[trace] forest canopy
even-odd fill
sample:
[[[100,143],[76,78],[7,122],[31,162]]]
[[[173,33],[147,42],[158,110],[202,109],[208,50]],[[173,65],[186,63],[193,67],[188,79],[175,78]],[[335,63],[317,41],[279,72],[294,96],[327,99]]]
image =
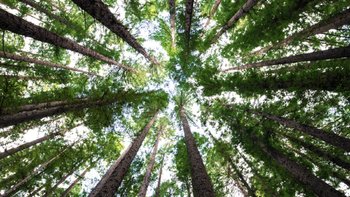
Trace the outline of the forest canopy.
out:
[[[232,196],[256,197],[303,196],[342,197],[350,194],[350,0],[127,0],[0,0],[0,196],[87,196],[91,197],[134,196],[189,196],[199,197]]]

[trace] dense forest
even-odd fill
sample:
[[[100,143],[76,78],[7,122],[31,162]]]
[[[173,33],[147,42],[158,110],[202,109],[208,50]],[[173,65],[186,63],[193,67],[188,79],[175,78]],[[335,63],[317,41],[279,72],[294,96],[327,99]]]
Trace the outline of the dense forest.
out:
[[[91,197],[128,196],[180,196],[211,197],[215,196],[274,197],[314,196],[329,197],[350,196],[350,0],[80,0],[0,0],[0,196],[87,196]]]

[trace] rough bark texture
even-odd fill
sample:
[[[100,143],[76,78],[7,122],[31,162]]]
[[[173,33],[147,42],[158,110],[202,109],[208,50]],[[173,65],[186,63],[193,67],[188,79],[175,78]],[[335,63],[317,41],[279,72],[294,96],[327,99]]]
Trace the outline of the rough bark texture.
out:
[[[83,179],[86,174],[90,169],[91,168],[86,168],[72,183],[62,194],[61,197],[65,197],[68,196],[69,193],[80,180]]]
[[[193,193],[195,197],[211,197],[215,196],[215,193],[209,177],[205,168],[203,161],[199,152],[194,138],[191,132],[189,124],[187,120],[185,112],[183,107],[181,107],[180,110],[180,117],[185,135],[185,139],[190,167],[192,182],[193,189]]]
[[[67,112],[78,110],[82,110],[82,109],[100,106],[115,102],[117,101],[103,100],[98,100],[96,101],[92,101],[81,103],[71,104],[60,106],[41,109],[36,110],[26,111],[0,116],[0,128],[2,128],[8,126],[19,124],[25,122],[42,118],[55,115],[61,114]]]
[[[21,55],[18,55],[11,53],[0,51],[0,58],[4,58],[13,60],[18,61],[36,64],[48,67],[54,68],[58,68],[72,71],[76,72],[80,72],[89,75],[94,76],[98,76],[97,74],[79,69],[66,66],[59,64],[54,63],[47,61],[36,59]]]
[[[262,150],[268,155],[272,158],[282,167],[290,173],[294,178],[314,192],[316,194],[321,197],[343,197],[344,195],[329,185],[319,178],[312,174],[309,170],[290,159],[273,148],[272,147],[268,147],[263,144],[259,142],[258,143],[259,145]]]
[[[312,144],[307,143],[299,139],[286,134],[282,134],[283,136],[287,138],[291,141],[297,144],[299,144],[307,149],[308,149],[313,152],[320,157],[322,157],[327,160],[328,160],[341,167],[342,167],[347,170],[350,170],[350,163],[335,156],[327,152]]]
[[[292,128],[300,131],[306,134],[310,135],[314,137],[322,140],[330,144],[340,148],[348,152],[350,152],[350,139],[337,135],[333,133],[327,132],[323,130],[310,126],[296,122],[296,121],[281,117],[269,114],[264,112],[249,110],[251,112],[255,114],[269,119],[277,122],[289,128]]]
[[[43,142],[47,140],[51,139],[60,134],[62,133],[58,132],[55,132],[57,133],[52,133],[37,139],[26,143],[21,145],[14,148],[12,148],[8,150],[5,149],[5,151],[0,153],[0,160],[4,158],[12,155],[18,152],[31,147],[35,145]]]
[[[4,196],[10,196],[15,193],[25,184],[35,176],[43,172],[46,168],[48,166],[62,155],[68,148],[65,148],[58,154],[49,160],[39,166],[29,173],[26,177],[21,180],[16,184],[13,186],[2,195]]]
[[[175,0],[169,0],[168,2],[170,10],[169,9],[170,19],[170,24],[171,34],[172,44],[172,48],[175,48],[175,41],[176,25],[175,26],[176,18],[176,13]]]
[[[113,197],[117,191],[126,173],[129,168],[131,163],[136,155],[151,127],[156,119],[157,113],[156,113],[142,130],[140,134],[127,149],[110,168],[100,181],[91,192],[88,197]]]
[[[155,197],[160,197],[160,189],[162,176],[163,164],[165,155],[163,153],[163,155],[160,168],[159,174],[158,178],[157,187],[155,191]]]
[[[206,28],[209,24],[211,19],[214,15],[218,8],[221,2],[221,0],[215,0],[214,4],[210,11],[207,21],[205,24],[204,28]]]
[[[148,188],[151,176],[152,171],[155,163],[155,160],[158,149],[158,145],[160,140],[160,136],[161,136],[162,131],[161,128],[158,132],[157,138],[152,152],[150,158],[149,163],[146,170],[145,176],[144,176],[142,184],[140,190],[138,194],[139,197],[145,197],[147,192],[147,188]]]
[[[72,0],[73,2],[88,13],[94,18],[100,22],[118,36],[120,37],[132,47],[137,51],[140,53],[154,64],[159,64],[155,59],[155,58],[149,55],[143,47],[139,44],[134,36],[130,34],[130,33],[126,27],[118,20],[108,8],[109,7],[100,0]]]
[[[190,43],[191,29],[192,22],[193,8],[194,0],[186,0],[185,17],[185,34],[186,42],[187,46],[186,47],[188,51],[190,47]]]
[[[55,33],[47,30],[34,24],[27,21],[10,13],[9,13],[2,9],[0,9],[0,18],[3,20],[0,20],[0,28],[3,29],[8,30],[14,33],[30,37],[37,40],[44,42],[79,53],[105,62],[109,64],[115,65],[122,68],[126,70],[132,71],[132,69],[124,65],[120,64],[114,60],[107,57],[97,52],[85,47],[80,45],[74,41],[70,39],[62,37]]]
[[[261,49],[257,51],[252,53],[252,55],[261,55],[267,52],[272,49],[282,48],[293,42],[294,40],[299,39],[305,38],[313,35],[320,34],[326,32],[331,29],[336,29],[344,25],[349,24],[350,24],[350,9],[348,9],[334,16],[329,19],[322,21],[303,30],[299,32],[289,36],[283,40],[273,45],[268,46]]]
[[[216,43],[221,36],[228,30],[233,27],[233,26],[238,20],[246,15],[252,8],[254,6],[258,3],[259,0],[247,0],[247,2],[232,16],[229,20],[220,30],[213,38],[211,42],[212,43]]]
[[[255,63],[247,64],[238,67],[234,67],[223,70],[221,71],[224,72],[235,70],[242,70],[250,68],[256,68],[274,65],[279,65],[288,64],[306,61],[314,61],[321,60],[334,59],[339,58],[350,57],[350,46],[346,46],[348,47],[344,47],[315,52],[303,54],[292,56],[282,58],[273,60],[269,60]]]

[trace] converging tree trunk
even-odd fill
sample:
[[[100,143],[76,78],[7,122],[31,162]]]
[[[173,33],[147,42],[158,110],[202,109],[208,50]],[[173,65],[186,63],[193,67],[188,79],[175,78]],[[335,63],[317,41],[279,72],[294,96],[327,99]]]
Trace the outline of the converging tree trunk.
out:
[[[156,140],[152,153],[151,152],[149,163],[146,170],[145,176],[144,176],[142,184],[138,194],[138,197],[145,197],[146,195],[148,186],[150,181],[151,175],[155,162],[156,155],[158,150],[158,146],[162,132],[163,132],[162,129],[164,128],[159,128],[158,134]]]
[[[175,43],[176,43],[175,39],[176,33],[176,13],[175,0],[170,0],[168,1],[169,7],[170,21],[171,37],[172,43],[171,41],[172,45],[172,48],[175,48]]]
[[[211,41],[211,45],[212,44],[216,43],[223,34],[228,30],[233,27],[233,26],[237,21],[243,17],[257,4],[259,0],[247,0],[245,4],[236,12],[222,28],[216,33]]]
[[[160,168],[159,173],[157,185],[157,187],[155,191],[155,197],[160,197],[160,189],[161,185],[162,173],[164,161],[165,154],[163,154],[163,155]]]
[[[100,60],[109,64],[115,65],[128,71],[133,71],[133,69],[127,66],[121,64],[112,59],[105,56],[97,52],[85,47],[80,45],[74,41],[70,39],[62,37],[57,34],[47,30],[12,14],[7,12],[0,8],[0,18],[3,20],[0,20],[0,29],[8,30],[14,33],[30,37],[37,40],[44,42],[82,54]]]
[[[152,62],[152,63],[157,65],[159,64],[154,57],[150,56],[146,51],[138,42],[136,39],[127,29],[113,14],[109,9],[107,5],[105,4],[100,0],[89,1],[83,0],[72,0],[73,2],[88,13],[94,18],[100,22],[118,36],[120,37],[132,47],[146,58]]]
[[[125,175],[138,151],[155,120],[158,112],[157,112],[145,126],[142,130],[139,135],[125,151],[109,169],[92,191],[89,195],[89,197],[113,197],[117,191]]]
[[[21,55],[18,55],[11,53],[0,51],[0,58],[4,58],[13,60],[18,61],[36,64],[52,68],[56,68],[68,70],[76,72],[78,72],[93,76],[98,76],[97,74],[79,69],[58,64],[47,61],[36,59]]]
[[[193,9],[194,0],[186,0],[185,15],[185,29],[186,49],[189,53],[190,48],[191,30],[192,21]]]
[[[16,184],[14,185],[8,190],[2,195],[4,196],[9,196],[16,193],[21,187],[29,181],[35,176],[41,173],[51,164],[57,159],[66,151],[68,150],[68,146],[67,148],[65,148],[59,153],[53,157],[51,159],[40,165],[32,171],[25,177]]]
[[[281,117],[270,114],[264,112],[253,110],[247,110],[250,112],[256,115],[261,116],[266,118],[277,122],[289,128],[295,129],[319,139],[320,139],[332,145],[340,148],[348,152],[350,152],[350,139],[337,135],[333,133],[327,132],[323,130],[310,126],[296,122],[296,121]]]
[[[326,183],[321,179],[317,177],[304,167],[296,162],[290,159],[275,149],[260,142],[258,142],[259,147],[268,155],[279,165],[285,169],[287,171],[297,180],[311,190],[316,194],[319,196],[324,197],[343,197],[344,195]]]
[[[313,35],[320,34],[326,32],[331,29],[336,29],[344,25],[349,24],[350,24],[350,9],[348,9],[326,20],[324,20],[301,31],[289,36],[283,40],[278,42],[275,44],[267,46],[259,50],[252,53],[252,55],[261,55],[273,49],[283,48],[297,39],[302,39]]]
[[[320,60],[335,59],[339,58],[350,57],[350,46],[346,46],[348,47],[343,47],[339,48],[331,49],[309,53],[292,56],[282,58],[273,60],[269,60],[255,63],[247,64],[238,67],[234,67],[223,70],[221,71],[224,72],[235,70],[242,70],[252,68],[258,68],[267,66],[278,65],[288,64],[306,61],[315,61]]]
[[[61,197],[65,197],[68,196],[69,193],[80,180],[84,178],[86,174],[90,169],[89,167],[85,169],[72,183],[61,195]]]
[[[205,168],[203,161],[199,152],[194,138],[191,132],[189,124],[187,120],[185,112],[183,107],[181,105],[180,110],[180,117],[185,135],[185,139],[190,167],[192,183],[194,196],[196,197],[200,197],[204,196],[208,197],[215,196],[215,195],[212,184]]]
[[[209,24],[211,19],[214,15],[218,8],[221,2],[221,0],[215,0],[214,4],[211,9],[207,20],[204,26],[205,29]]]

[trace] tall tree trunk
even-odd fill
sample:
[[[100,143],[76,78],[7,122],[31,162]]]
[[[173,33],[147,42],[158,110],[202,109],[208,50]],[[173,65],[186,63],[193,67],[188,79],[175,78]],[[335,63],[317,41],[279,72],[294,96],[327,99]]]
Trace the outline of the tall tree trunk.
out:
[[[45,169],[57,159],[66,151],[68,150],[68,146],[67,148],[65,148],[59,153],[49,160],[44,163],[40,165],[32,171],[24,178],[17,183],[4,193],[3,196],[11,196],[11,195],[16,193],[21,187],[29,181],[35,176],[42,173]]]
[[[228,30],[233,27],[233,26],[239,19],[243,17],[257,4],[259,0],[247,0],[247,2],[233,15],[225,25],[221,28],[219,32],[216,33],[211,41],[211,45],[212,44],[216,43],[223,34]]]
[[[33,197],[37,196],[37,193],[42,190],[45,186],[46,185],[42,185],[28,195],[28,197]]]
[[[334,59],[339,58],[350,57],[350,46],[346,46],[348,47],[343,47],[339,48],[331,49],[309,53],[292,56],[282,58],[273,60],[269,60],[255,63],[247,64],[237,67],[232,67],[221,71],[224,72],[235,70],[242,70],[252,68],[258,68],[267,66],[278,65],[288,64],[306,61],[314,61],[321,60]]]
[[[160,168],[159,174],[158,178],[157,187],[155,191],[155,197],[160,197],[160,191],[161,183],[162,173],[164,161],[165,154],[163,154],[163,155]]]
[[[133,71],[133,69],[127,66],[121,64],[112,59],[105,56],[97,52],[85,47],[80,45],[74,41],[70,39],[62,37],[57,34],[47,30],[34,24],[27,21],[10,13],[9,13],[2,9],[0,9],[0,18],[3,20],[0,20],[0,29],[8,30],[14,33],[30,37],[37,40],[44,42],[76,52],[100,60],[109,64],[115,65],[119,67],[129,71]]]
[[[116,102],[117,99],[113,100],[103,100],[89,101],[81,103],[67,104],[67,105],[52,107],[41,109],[29,111],[25,111],[6,115],[0,115],[0,128],[17,124],[33,120],[44,118],[44,117],[56,115],[77,110],[81,110],[86,108],[90,108],[100,106],[106,105],[111,103]]]
[[[158,134],[157,137],[152,153],[151,152],[149,163],[146,170],[145,176],[144,176],[142,184],[138,194],[138,197],[145,197],[146,195],[148,186],[150,181],[151,175],[155,162],[156,155],[158,150],[158,146],[160,139],[160,137],[163,131],[161,130],[164,128],[159,128]]]
[[[282,48],[293,42],[294,40],[299,39],[305,38],[313,35],[320,34],[326,32],[331,29],[336,29],[342,26],[350,23],[350,9],[348,9],[326,20],[324,20],[301,31],[289,36],[283,40],[276,43],[277,44],[267,46],[257,51],[252,53],[252,55],[261,55],[271,50],[271,49],[275,49]]]
[[[118,20],[108,8],[109,7],[100,0],[87,1],[85,0],[72,0],[73,2],[88,13],[94,18],[100,22],[118,36],[120,37],[132,47],[137,51],[140,53],[154,64],[158,65],[159,64],[155,59],[154,57],[150,56],[142,46],[141,46],[133,35],[131,35],[127,28]]]
[[[169,7],[170,21],[171,37],[172,42],[171,43],[173,50],[175,47],[175,43],[176,43],[175,39],[176,33],[176,23],[175,25],[176,19],[176,13],[175,0],[170,0],[168,1]]]
[[[155,120],[158,112],[157,111],[145,127],[144,127],[139,135],[133,142],[109,169],[92,191],[89,195],[89,197],[110,197],[114,196],[118,189],[126,173],[129,168],[131,163],[136,155],[144,140]]]
[[[62,17],[58,16],[54,14],[50,11],[46,9],[34,1],[32,0],[18,0],[21,2],[27,5],[32,7],[38,11],[43,13],[47,15],[50,18],[58,21],[63,24],[67,27],[78,29],[82,29],[80,27],[68,20]]]
[[[333,133],[327,132],[317,128],[296,122],[296,121],[281,117],[270,114],[263,112],[252,110],[247,110],[250,112],[256,115],[261,116],[266,118],[277,122],[289,128],[295,129],[319,139],[320,139],[332,145],[340,148],[348,152],[350,152],[350,139],[337,135]]]
[[[61,195],[61,197],[66,197],[69,193],[80,180],[83,179],[86,174],[90,169],[90,167],[86,168],[72,183]]]
[[[204,26],[204,30],[209,24],[211,19],[214,15],[218,8],[221,2],[221,0],[215,0],[214,4],[211,9],[208,17],[207,21]]]
[[[301,165],[290,159],[275,149],[260,142],[259,140],[253,139],[253,140],[257,141],[258,145],[261,149],[264,152],[272,158],[276,163],[282,167],[287,171],[297,180],[311,190],[316,194],[321,197],[343,197],[344,195],[340,192],[336,190],[335,189],[313,174],[307,169]]]
[[[329,153],[310,143],[305,142],[300,139],[297,138],[290,135],[281,133],[279,132],[281,135],[288,139],[292,142],[299,144],[312,152],[313,152],[320,157],[321,157],[332,162],[337,165],[347,170],[350,170],[350,163],[335,156]]]
[[[3,58],[24,62],[36,64],[52,68],[58,68],[72,71],[76,72],[80,72],[89,75],[94,76],[98,76],[97,74],[79,69],[58,64],[47,61],[36,59],[21,55],[18,55],[11,53],[0,51],[0,57]]]
[[[186,47],[185,47],[188,53],[189,53],[190,48],[191,30],[192,21],[193,9],[194,0],[186,0],[185,17],[185,31]]]
[[[181,105],[180,110],[180,117],[185,135],[185,139],[190,167],[193,190],[193,192],[195,197],[199,197],[206,196],[206,197],[215,196],[215,195],[212,184],[206,170],[199,152],[194,138],[191,132],[189,124],[187,120],[185,112],[183,107]]]

